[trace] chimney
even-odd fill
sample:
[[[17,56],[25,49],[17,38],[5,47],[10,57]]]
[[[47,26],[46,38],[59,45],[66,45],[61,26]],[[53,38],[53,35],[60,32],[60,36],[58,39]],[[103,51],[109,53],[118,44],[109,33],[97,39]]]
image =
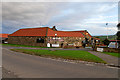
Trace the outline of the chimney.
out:
[[[53,26],[52,30],[57,31],[56,26]]]

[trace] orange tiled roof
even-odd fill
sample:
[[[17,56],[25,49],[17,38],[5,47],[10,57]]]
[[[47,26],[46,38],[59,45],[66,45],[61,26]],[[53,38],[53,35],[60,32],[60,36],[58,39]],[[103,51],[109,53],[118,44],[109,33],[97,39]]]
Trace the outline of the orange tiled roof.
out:
[[[54,31],[49,28],[48,27],[48,32],[47,36],[55,36],[56,33],[58,35],[56,36],[63,37],[84,37],[81,33],[75,32],[70,31],[72,32],[69,31]]]
[[[92,37],[96,40],[100,40],[100,38]]]
[[[11,36],[55,36],[56,33],[58,37],[84,37],[83,34],[79,33],[79,32],[65,31],[54,31],[50,28],[46,27],[43,27],[39,28],[31,28],[25,29],[21,29],[17,31],[12,34],[8,35]]]
[[[88,30],[82,30],[80,31],[72,31],[75,32],[79,32],[84,33],[84,31],[86,35],[87,31]],[[87,34],[91,37],[92,37],[89,33]]]
[[[46,36],[46,33],[47,27],[43,27],[45,28],[33,28],[21,29],[17,31],[12,34],[8,35],[11,36]]]
[[[0,37],[4,38],[8,38],[8,35],[10,34],[0,34]]]

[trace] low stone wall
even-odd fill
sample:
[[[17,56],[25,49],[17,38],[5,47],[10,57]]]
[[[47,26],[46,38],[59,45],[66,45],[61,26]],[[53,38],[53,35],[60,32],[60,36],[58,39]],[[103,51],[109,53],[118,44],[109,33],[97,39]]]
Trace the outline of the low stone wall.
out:
[[[62,48],[74,48],[76,46],[65,46]]]
[[[116,48],[104,48],[104,52],[111,52],[120,53],[120,49]]]

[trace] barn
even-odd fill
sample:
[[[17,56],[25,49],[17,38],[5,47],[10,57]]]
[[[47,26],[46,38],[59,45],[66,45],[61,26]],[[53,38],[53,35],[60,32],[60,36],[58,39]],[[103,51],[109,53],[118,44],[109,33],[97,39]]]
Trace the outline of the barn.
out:
[[[54,25],[53,28],[46,27],[32,28],[19,29],[19,30],[13,33],[8,36],[8,43],[12,44],[27,45],[33,46],[48,47],[67,47],[65,46],[70,47],[80,47],[82,46],[82,42],[86,39],[91,40],[91,36],[92,37],[88,32],[87,30],[79,31],[58,31]]]

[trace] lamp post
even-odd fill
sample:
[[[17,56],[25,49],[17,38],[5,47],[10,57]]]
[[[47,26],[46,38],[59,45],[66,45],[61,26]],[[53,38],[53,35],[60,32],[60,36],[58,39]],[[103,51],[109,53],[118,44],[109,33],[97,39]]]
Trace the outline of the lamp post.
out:
[[[118,44],[117,39],[117,35],[116,38],[115,46],[117,49],[117,42]]]
[[[85,35],[85,44],[88,44],[88,37],[87,39],[88,32],[86,32]]]

